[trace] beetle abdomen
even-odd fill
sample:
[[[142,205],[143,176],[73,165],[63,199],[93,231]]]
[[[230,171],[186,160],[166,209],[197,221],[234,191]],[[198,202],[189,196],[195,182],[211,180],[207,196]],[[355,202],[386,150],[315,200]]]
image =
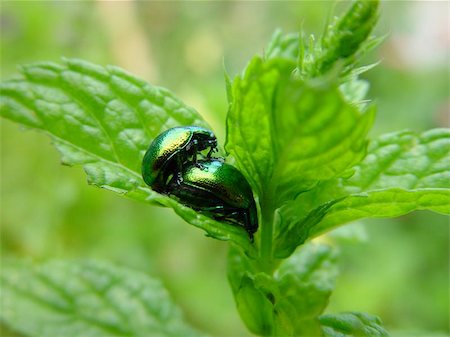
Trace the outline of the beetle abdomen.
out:
[[[188,166],[183,173],[183,178],[186,184],[190,184],[213,192],[215,196],[233,206],[241,208],[248,208],[253,197],[251,188],[244,176],[233,166],[218,160],[213,160],[209,161],[199,161],[197,165]]]
[[[206,214],[218,220],[223,221],[230,222],[244,227],[247,231],[251,240],[258,227],[258,223],[256,207],[251,188],[244,176],[235,167],[218,160],[201,160],[196,164],[190,165],[183,170],[181,183],[173,179],[169,184],[169,194],[176,197],[180,202],[196,210]]]

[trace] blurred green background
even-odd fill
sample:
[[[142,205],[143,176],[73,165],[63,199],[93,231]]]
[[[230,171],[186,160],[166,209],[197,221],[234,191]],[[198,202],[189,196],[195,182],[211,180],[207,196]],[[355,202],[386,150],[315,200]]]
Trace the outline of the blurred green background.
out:
[[[18,64],[44,60],[59,61],[61,56],[82,58],[96,63],[118,65],[156,85],[167,87],[202,114],[210,122],[222,144],[224,140],[224,122],[227,108],[223,76],[223,65],[232,76],[240,71],[252,55],[262,52],[274,30],[297,31],[302,27],[308,32],[320,34],[328,16],[346,9],[347,3],[315,2],[52,2],[2,1],[1,8],[1,80],[16,76]],[[59,156],[45,135],[25,131],[8,121],[1,121],[1,251],[3,258],[12,256],[42,260],[50,258],[96,258],[113,261],[142,270],[161,279],[192,324],[215,336],[250,336],[238,317],[226,277],[227,244],[203,237],[202,232],[184,223],[170,210],[139,204],[87,185],[82,168],[69,168],[59,165]],[[328,312],[355,310],[379,315],[395,336],[429,336],[431,332],[449,335],[449,218],[427,212],[417,212],[394,220],[373,220],[343,227],[327,238],[338,245],[341,252],[341,273]],[[366,57],[365,62],[383,61],[379,66],[365,75],[372,85],[368,96],[378,103],[378,115],[372,136],[401,129],[423,130],[448,125],[449,107],[449,4],[445,2],[387,2],[382,4],[378,35],[389,34],[383,45]]]

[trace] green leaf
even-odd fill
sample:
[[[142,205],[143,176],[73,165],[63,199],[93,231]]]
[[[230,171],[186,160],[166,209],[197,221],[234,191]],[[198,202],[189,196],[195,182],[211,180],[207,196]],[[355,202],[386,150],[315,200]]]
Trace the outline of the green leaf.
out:
[[[290,256],[298,246],[304,243],[309,238],[311,229],[319,223],[327,213],[328,211],[335,202],[330,202],[320,206],[312,211],[303,218],[301,218],[295,213],[301,213],[295,201],[287,204],[283,209],[285,220],[279,223],[278,234],[275,239],[275,243],[274,256],[277,258],[286,258]]]
[[[355,336],[362,337],[386,337],[389,335],[385,329],[382,326],[381,320],[377,317],[364,313],[351,312],[347,313],[343,313],[334,315],[329,314],[327,315],[322,315],[319,319],[322,326],[323,336],[326,337],[351,337]]]
[[[298,196],[311,190],[322,181],[326,181],[343,175],[349,167],[357,163],[364,157],[367,145],[366,136],[372,124],[374,113],[373,107],[363,112],[344,99],[336,83],[307,83],[293,76],[294,63],[276,58],[265,62],[256,56],[251,62],[242,78],[238,76],[233,82],[233,97],[227,119],[227,140],[225,148],[235,160],[238,167],[250,182],[259,198],[261,209],[264,213],[261,225],[261,245],[268,246],[267,241],[272,239],[273,233],[263,234],[272,231],[267,223],[271,221],[264,216],[278,209],[278,215],[281,220],[274,229],[275,236],[285,235],[287,240],[280,239],[280,247],[287,250],[285,254],[290,254],[297,245],[308,237],[308,230],[317,223],[310,220],[307,229],[292,225],[295,221],[303,219],[296,216],[299,206],[291,201]],[[270,246],[265,251],[272,255]],[[294,226],[293,233],[288,230]],[[286,244],[286,240],[294,242]]]
[[[322,313],[328,302],[337,275],[336,254],[330,247],[323,245],[308,244],[303,246],[292,256],[281,264],[272,276],[258,271],[257,262],[234,250],[230,250],[228,265],[228,275],[239,312],[243,321],[253,333],[261,335],[288,336],[309,336],[320,334],[320,329],[316,317]]]
[[[77,337],[94,336],[98,337],[129,336],[197,336],[202,335],[185,324],[179,309],[174,305],[160,282],[140,272],[98,261],[79,261],[75,262],[53,261],[38,265],[14,262],[2,263],[1,283],[2,303],[1,320],[14,330],[31,337],[52,336]]]
[[[295,214],[302,206],[292,201],[300,195],[312,190],[323,183],[346,175],[349,168],[359,162],[364,157],[367,144],[366,137],[374,118],[374,106],[368,106],[364,98],[368,88],[367,82],[358,80],[358,75],[372,66],[355,68],[360,55],[377,44],[368,37],[378,18],[378,1],[356,1],[341,19],[337,19],[329,26],[320,41],[310,36],[309,42],[304,41],[303,33],[283,35],[276,31],[263,57],[254,57],[241,75],[234,78],[229,91],[229,109],[227,117],[227,136],[225,149],[252,186],[261,209],[260,228],[256,241],[260,248],[266,271],[271,269],[275,237],[283,236],[275,246],[281,247],[291,254],[296,246],[307,238],[309,230],[326,214],[319,210],[309,217],[305,227],[302,221],[313,208],[299,210],[300,215]],[[288,248],[284,245],[286,241],[291,241]]]
[[[328,300],[334,288],[336,278],[338,274],[337,267],[337,254],[330,246],[310,243],[301,247],[288,259],[284,261],[276,272],[276,277],[280,291],[280,297],[277,301],[277,309],[281,312],[286,311],[286,316],[290,317],[295,336],[311,336],[318,335],[319,327],[316,319],[325,309],[328,304]]]
[[[335,204],[309,234],[313,237],[318,235],[335,227],[362,218],[376,218],[397,217],[416,210],[429,210],[445,214],[450,214],[450,191],[443,189],[423,189],[408,191],[408,190],[392,188],[384,191],[375,191],[359,195],[352,195]]]
[[[275,157],[276,157],[273,180],[274,184],[280,186],[278,193],[287,194],[291,197],[312,187],[320,181],[339,176],[350,166],[360,161],[364,156],[367,143],[366,136],[372,124],[374,115],[374,109],[370,109],[366,113],[362,113],[353,106],[345,102],[337,88],[311,88],[300,82],[291,82],[286,87],[277,97],[278,105],[276,111],[277,116],[275,119],[276,137],[274,141],[276,145]]]
[[[368,155],[361,164],[355,166],[353,176],[348,179],[339,179],[340,190],[346,191],[350,195],[334,204],[323,219],[311,232],[312,237],[338,225],[362,218],[385,217],[396,217],[417,210],[429,210],[445,214],[450,214],[450,129],[436,129],[427,131],[420,135],[405,131],[389,134],[382,136],[371,144]],[[321,193],[327,193],[332,188],[321,190]]]
[[[195,110],[187,106],[166,89],[153,86],[135,77],[116,67],[103,67],[82,61],[65,59],[62,65],[51,63],[40,63],[22,67],[23,78],[7,81],[1,84],[1,101],[0,112],[2,116],[27,127],[47,133],[61,154],[63,165],[82,165],[87,175],[89,183],[118,193],[132,199],[174,208],[177,213],[187,221],[206,231],[207,235],[223,240],[232,240],[248,250],[252,249],[245,232],[242,228],[220,223],[197,213],[152,190],[146,186],[141,176],[141,161],[148,146],[157,135],[169,128],[181,125],[196,125],[210,128]]]
[[[258,266],[256,260],[250,258],[238,250],[234,247],[230,247],[227,270],[228,279],[235,298],[237,308],[242,320],[250,331],[259,335],[271,335],[273,331],[274,327],[273,307],[274,293],[277,287],[273,280],[267,275],[258,271]]]
[[[273,309],[273,304],[268,296],[255,284],[255,280],[245,275],[241,280],[240,286],[235,295],[235,298],[238,310],[242,319],[250,331],[258,335],[265,336],[269,336],[273,335],[274,324]]]
[[[302,243],[309,237],[313,237],[342,224],[362,218],[385,217],[395,217],[417,210],[429,210],[450,215],[450,129],[434,129],[419,135],[406,131],[384,135],[370,144],[367,155],[361,163],[352,168],[347,176],[329,180],[320,184],[313,189],[300,195],[296,200],[290,203],[285,212],[289,230],[284,231],[277,240],[276,256],[281,257],[291,254],[296,246]]]
[[[147,201],[160,200],[161,196],[147,188],[141,178],[140,169],[142,157],[153,138],[168,128],[180,125],[198,125],[208,127],[198,113],[186,106],[166,89],[154,87],[115,67],[102,67],[79,60],[65,60],[64,64],[44,63],[29,65],[21,68],[24,78],[5,82],[1,84],[2,103],[0,111],[2,116],[31,128],[43,131],[49,135],[61,154],[63,165],[83,165],[91,184],[121,193],[126,193],[132,190],[144,189]]]
[[[251,62],[242,78],[238,77],[233,81],[233,98],[227,118],[227,140],[225,148],[236,160],[237,165],[251,182],[260,197],[277,195],[279,200],[271,200],[277,206],[301,193],[311,188],[320,181],[338,176],[350,166],[358,162],[364,156],[366,144],[365,137],[372,123],[373,117],[373,108],[363,113],[345,101],[337,87],[331,84],[313,85],[302,81],[292,76],[294,66],[292,62],[278,59],[265,62],[256,56]]]
[[[243,77],[236,77],[232,84],[232,99],[227,116],[227,138],[225,146],[226,151],[236,159],[236,163],[253,187],[257,195],[261,196],[270,177],[274,161],[272,140],[273,124],[272,118],[275,90],[278,83],[284,80],[285,74],[294,68],[294,63],[280,61],[263,62],[260,57],[255,57],[249,64]]]
[[[342,179],[342,183],[347,191],[367,191],[398,187],[410,190],[425,188],[450,188],[450,129],[433,129],[418,135],[409,131],[391,133],[381,136],[371,144],[368,150],[368,154],[362,163],[356,166],[354,175],[347,179]]]

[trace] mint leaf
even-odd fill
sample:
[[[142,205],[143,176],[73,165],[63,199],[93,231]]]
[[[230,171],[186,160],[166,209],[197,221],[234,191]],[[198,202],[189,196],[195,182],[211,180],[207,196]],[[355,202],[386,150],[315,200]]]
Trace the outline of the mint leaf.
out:
[[[445,214],[450,214],[450,191],[443,189],[424,189],[408,191],[408,190],[392,188],[384,191],[375,191],[359,195],[352,195],[335,204],[324,217],[322,221],[310,231],[310,236],[316,236],[330,229],[342,224],[362,218],[374,218],[397,217],[416,210],[430,210]]]
[[[227,139],[225,148],[235,160],[237,166],[250,182],[259,199],[262,213],[260,237],[266,259],[273,254],[270,240],[276,237],[285,235],[286,239],[279,239],[277,245],[286,251],[275,256],[287,257],[298,244],[307,238],[309,229],[318,222],[309,220],[308,227],[292,225],[297,221],[303,219],[299,216],[299,204],[291,201],[297,197],[314,189],[320,183],[340,176],[364,157],[367,145],[366,136],[372,124],[374,113],[373,107],[363,111],[344,99],[337,84],[329,83],[305,82],[292,75],[294,67],[292,62],[281,59],[273,59],[265,62],[257,57],[252,60],[243,76],[235,79],[232,85],[232,96],[227,121]],[[276,209],[278,222],[273,227],[271,218]],[[314,218],[321,219],[324,214]]]
[[[273,334],[274,328],[274,320],[273,303],[277,290],[277,286],[274,280],[266,274],[259,272],[256,260],[247,256],[233,247],[230,247],[228,262],[227,274],[236,303],[237,308],[242,320],[250,331],[258,335],[269,335]]]
[[[290,255],[295,248],[309,237],[313,237],[344,223],[362,218],[385,217],[395,217],[417,210],[429,210],[450,215],[450,129],[434,129],[419,135],[406,131],[384,135],[370,144],[367,155],[361,163],[353,167],[346,176],[330,180],[319,184],[313,189],[302,194],[285,208],[287,231],[281,233],[277,240],[276,256],[281,257]]]
[[[239,288],[236,292],[235,295],[236,304],[241,318],[251,332],[261,336],[270,336],[274,335],[274,318],[272,298],[272,293],[260,288],[256,279],[245,275],[241,280]],[[256,276],[270,282],[270,280],[266,274],[259,274]],[[271,281],[272,286],[276,285]]]
[[[316,319],[324,310],[328,304],[329,298],[334,288],[336,278],[338,274],[337,267],[337,253],[329,246],[321,244],[307,244],[298,249],[290,258],[284,261],[276,272],[276,278],[279,284],[280,296],[278,303],[279,311],[285,311],[291,320],[293,327],[294,335],[312,336],[319,335],[319,327]]]
[[[377,317],[365,313],[351,312],[349,313],[343,313],[335,315],[328,314],[320,316],[319,320],[322,326],[323,336],[326,337],[350,337],[354,336],[367,337],[386,337],[389,335],[385,329],[382,326],[381,320]]]
[[[238,166],[253,187],[257,195],[261,197],[270,179],[274,165],[273,142],[273,122],[272,117],[275,91],[277,84],[285,78],[295,66],[289,62],[263,62],[261,58],[255,57],[248,66],[242,78],[238,76],[232,82],[231,94],[232,99],[227,116],[227,137],[225,147],[226,151],[234,157]]]
[[[326,215],[323,207],[308,218],[306,226],[302,223],[310,209],[303,214],[301,209],[296,215],[299,205],[292,201],[302,194],[312,190],[322,183],[345,175],[350,167],[356,164],[365,156],[366,138],[374,117],[374,107],[368,107],[364,99],[368,86],[366,82],[358,80],[358,75],[371,67],[355,68],[360,55],[377,44],[368,37],[378,18],[378,1],[356,1],[342,18],[334,20],[321,39],[317,40],[311,35],[309,42],[304,41],[303,33],[283,35],[277,31],[263,57],[253,57],[244,72],[227,85],[229,108],[227,119],[227,136],[225,149],[252,185],[261,209],[260,228],[257,243],[260,248],[263,268],[267,273],[272,269],[274,250],[276,257],[287,257],[298,244],[306,239],[311,228]]]
[[[345,198],[334,204],[322,221],[310,233],[314,236],[337,225],[362,218],[381,217],[396,217],[417,210],[429,210],[445,214],[450,214],[450,129],[435,129],[427,131],[420,135],[405,131],[389,134],[382,136],[371,144],[366,158],[358,165],[354,167],[355,174],[348,179],[341,179],[337,182],[342,190],[350,194]],[[334,195],[339,191],[335,188],[327,188],[321,192],[334,190]]]
[[[314,86],[292,76],[294,65],[289,61],[278,59],[265,62],[256,56],[251,62],[242,78],[238,77],[233,82],[233,93],[227,120],[227,140],[225,148],[236,160],[237,165],[251,182],[261,199],[276,195],[278,200],[269,200],[278,207],[285,201],[311,188],[321,180],[325,180],[338,176],[350,166],[361,160],[365,152],[366,143],[365,138],[373,119],[373,108],[363,113],[345,101],[337,88],[332,85]]]
[[[366,136],[372,124],[375,109],[370,109],[366,113],[362,113],[344,101],[337,89],[329,88],[323,89],[307,87],[304,83],[295,81],[288,84],[283,93],[279,94],[277,98],[279,104],[275,121],[277,125],[276,133],[277,137],[274,141],[277,146],[276,151],[276,165],[274,171],[273,181],[280,186],[279,190],[289,191],[289,198],[314,186],[317,182],[341,175],[347,168],[362,159],[367,144]]]
[[[63,165],[84,165],[90,184],[122,193],[126,193],[133,190],[143,190],[139,200],[158,201],[163,197],[145,187],[141,178],[140,169],[142,157],[153,138],[168,128],[180,125],[198,125],[208,127],[198,113],[186,106],[166,89],[154,87],[115,67],[102,67],[79,60],[64,60],[64,64],[44,63],[29,65],[21,67],[24,78],[2,82],[1,87],[2,101],[0,110],[2,116],[25,126],[43,131],[49,135],[61,154]]]
[[[61,154],[63,165],[82,165],[87,175],[89,183],[118,193],[132,199],[174,208],[177,213],[187,221],[206,231],[207,235],[223,240],[232,240],[248,250],[252,249],[244,229],[218,222],[199,214],[167,197],[152,191],[143,181],[141,175],[141,161],[148,146],[155,137],[169,128],[181,125],[197,125],[209,128],[207,124],[195,110],[187,106],[166,89],[153,86],[135,77],[116,67],[103,67],[79,60],[65,60],[63,65],[52,63],[40,63],[22,67],[23,78],[7,81],[1,84],[1,101],[0,112],[2,116],[27,127],[36,129],[49,135]]]
[[[361,164],[354,167],[355,174],[347,179],[341,179],[347,191],[367,191],[398,187],[410,190],[425,188],[450,188],[450,129],[433,129],[418,135],[409,131],[392,133],[381,136],[376,140],[372,142],[368,150],[368,154]]]
[[[258,271],[258,266],[257,262],[232,249],[229,256],[228,265],[228,275],[238,309],[242,319],[251,332],[257,334],[282,336],[319,335],[320,329],[316,317],[322,313],[328,303],[328,299],[334,287],[335,279],[337,275],[336,258],[336,253],[328,246],[323,245],[307,244],[298,249],[296,253],[284,262],[274,271],[273,276]]]
[[[39,265],[16,262],[2,264],[1,283],[2,303],[1,320],[15,331],[30,336],[60,336],[69,337],[92,336],[100,337],[127,336],[197,336],[202,335],[184,323],[179,309],[175,307],[161,283],[139,272],[107,263],[94,261],[54,261]]]

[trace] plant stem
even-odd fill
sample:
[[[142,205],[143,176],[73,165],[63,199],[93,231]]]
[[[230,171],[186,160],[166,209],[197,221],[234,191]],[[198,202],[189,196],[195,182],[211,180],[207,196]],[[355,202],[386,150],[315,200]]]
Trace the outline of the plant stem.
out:
[[[272,262],[272,255],[273,233],[273,227],[274,213],[270,196],[272,195],[268,192],[261,205],[261,216],[262,220],[261,229],[261,238],[260,255],[261,269],[268,274],[271,275],[273,271]]]

